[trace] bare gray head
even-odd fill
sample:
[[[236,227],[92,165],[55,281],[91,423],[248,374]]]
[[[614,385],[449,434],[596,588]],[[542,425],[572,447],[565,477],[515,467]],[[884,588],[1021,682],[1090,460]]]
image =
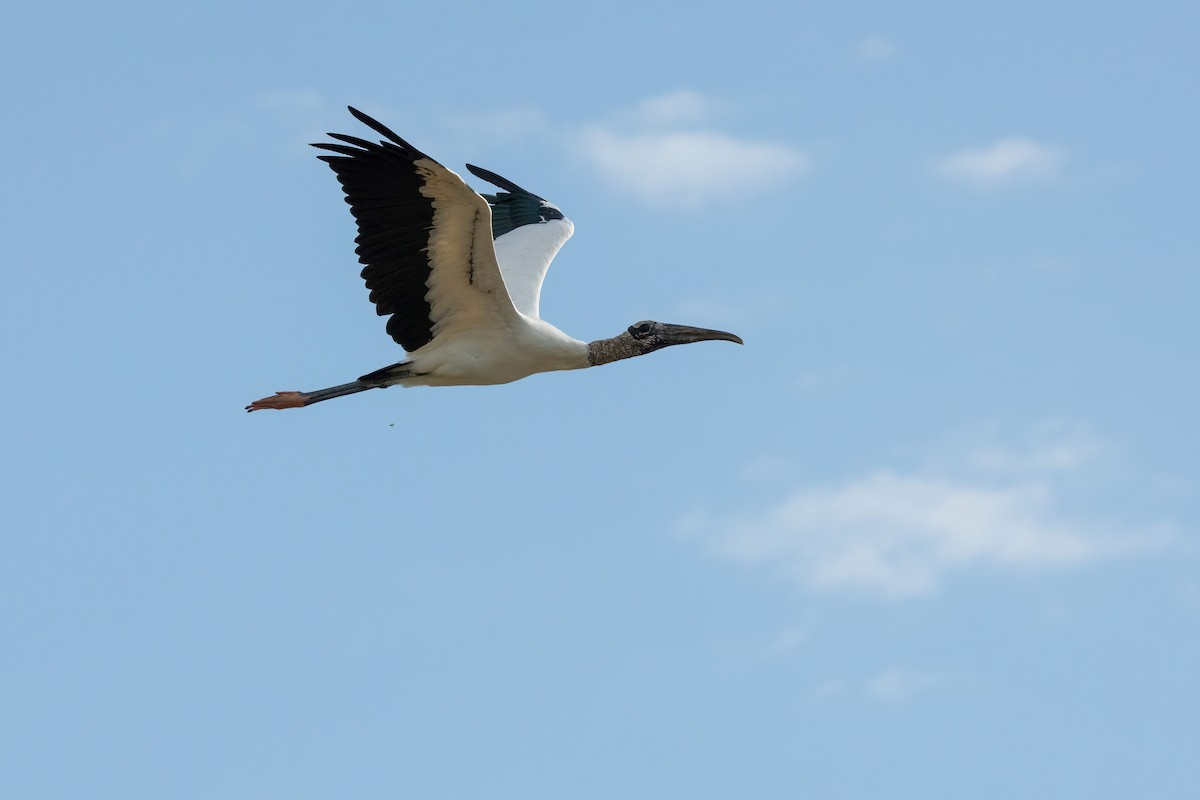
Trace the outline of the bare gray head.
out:
[[[743,344],[742,339],[734,334],[723,331],[651,321],[641,321],[631,326],[624,332],[613,338],[593,341],[588,346],[588,357],[590,365],[594,366],[646,354],[670,346],[712,340],[728,341]]]

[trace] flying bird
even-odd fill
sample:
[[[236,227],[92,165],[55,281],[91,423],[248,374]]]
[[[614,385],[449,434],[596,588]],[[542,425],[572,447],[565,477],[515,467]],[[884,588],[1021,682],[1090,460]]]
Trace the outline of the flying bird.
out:
[[[669,346],[709,340],[743,342],[737,335],[721,331],[652,321],[637,322],[616,336],[587,343],[571,337],[540,318],[540,290],[551,260],[573,232],[573,225],[557,206],[490,171],[468,164],[468,171],[500,189],[496,194],[477,194],[461,177],[420,151],[374,119],[351,107],[350,114],[385,138],[377,144],[351,135],[329,133],[338,143],[316,143],[341,185],[358,227],[356,254],[364,267],[361,273],[379,316],[388,316],[387,333],[409,354],[406,359],[339,385],[307,392],[286,391],[252,402],[245,410],[297,408],[362,391],[393,386],[490,385],[508,383],[536,373],[592,367],[652,352]]]

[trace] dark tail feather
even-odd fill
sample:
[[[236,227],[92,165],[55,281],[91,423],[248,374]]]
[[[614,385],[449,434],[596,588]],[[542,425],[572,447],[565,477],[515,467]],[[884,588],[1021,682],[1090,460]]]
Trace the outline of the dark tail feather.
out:
[[[247,412],[266,409],[281,409],[302,407],[327,400],[375,388],[384,388],[376,384],[355,381],[355,382],[308,392],[279,392],[272,396],[255,401],[246,407]]]
[[[402,379],[410,377],[416,374],[409,368],[410,362],[405,361],[393,364],[359,377],[358,382],[365,384],[369,387],[381,385],[390,385]]]

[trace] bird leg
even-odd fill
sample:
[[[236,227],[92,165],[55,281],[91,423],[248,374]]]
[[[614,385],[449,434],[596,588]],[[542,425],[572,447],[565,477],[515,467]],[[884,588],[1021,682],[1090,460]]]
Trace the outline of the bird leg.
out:
[[[306,397],[305,393],[294,391],[278,392],[275,395],[257,400],[246,406],[246,412],[267,409],[280,409],[302,407],[306,404]]]
[[[279,392],[272,396],[257,400],[245,407],[247,412],[256,410],[297,408],[302,407],[326,400],[375,388],[384,387],[360,381],[350,383],[308,392],[299,392],[295,391]]]

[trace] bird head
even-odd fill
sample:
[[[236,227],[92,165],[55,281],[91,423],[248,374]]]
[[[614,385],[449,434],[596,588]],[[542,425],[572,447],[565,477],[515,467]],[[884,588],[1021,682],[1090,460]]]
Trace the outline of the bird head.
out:
[[[593,366],[647,354],[669,346],[712,340],[722,340],[743,344],[742,339],[734,334],[722,331],[646,320],[636,323],[616,337],[594,341],[588,345],[588,361]]]
[[[722,331],[646,320],[631,325],[625,332],[631,337],[640,353],[647,353],[670,346],[710,340],[730,341],[743,345],[742,339],[734,334]]]

